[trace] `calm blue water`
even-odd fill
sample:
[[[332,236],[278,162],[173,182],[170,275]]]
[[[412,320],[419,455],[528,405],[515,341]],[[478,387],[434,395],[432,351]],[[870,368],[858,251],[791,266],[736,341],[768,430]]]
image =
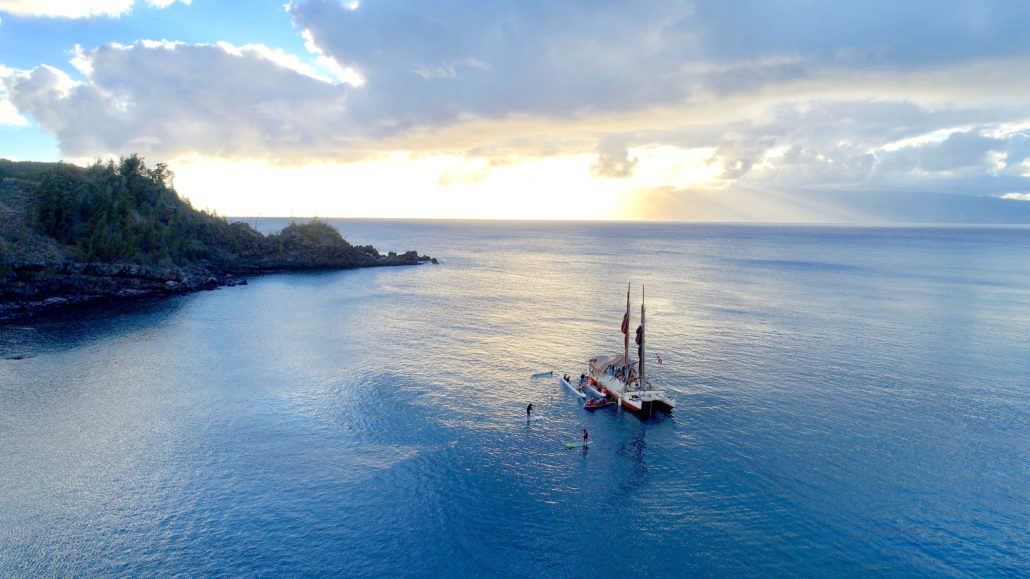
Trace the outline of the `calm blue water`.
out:
[[[1026,575],[1030,562],[1030,229],[878,228],[708,225],[542,224],[337,222],[350,240],[387,249],[415,248],[446,260],[439,266],[265,276],[241,286],[159,302],[22,323],[0,329],[0,354],[30,357],[0,361],[0,575],[472,575],[593,577],[607,575]],[[592,354],[616,351],[626,281],[648,285],[649,344],[666,360],[657,377],[678,393],[679,409],[644,421],[613,408],[589,414],[553,379],[530,380],[542,368],[578,374]],[[587,450],[563,447],[585,425],[597,443]],[[547,420],[529,425],[518,420],[530,400]]]

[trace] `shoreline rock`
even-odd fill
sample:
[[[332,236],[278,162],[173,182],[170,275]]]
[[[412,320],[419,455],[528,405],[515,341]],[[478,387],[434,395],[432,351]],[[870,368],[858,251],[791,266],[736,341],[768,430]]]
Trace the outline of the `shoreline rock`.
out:
[[[354,269],[372,267],[412,266],[427,263],[438,263],[437,259],[411,251],[399,256],[383,256],[358,264],[328,259],[310,261],[295,257],[263,260],[259,263],[234,264],[222,269],[211,264],[161,267],[122,263],[88,263],[66,262],[50,264],[29,261],[3,263],[2,286],[0,290],[0,323],[7,322],[80,306],[158,298],[238,286],[248,285],[247,278],[240,276],[306,271]]]

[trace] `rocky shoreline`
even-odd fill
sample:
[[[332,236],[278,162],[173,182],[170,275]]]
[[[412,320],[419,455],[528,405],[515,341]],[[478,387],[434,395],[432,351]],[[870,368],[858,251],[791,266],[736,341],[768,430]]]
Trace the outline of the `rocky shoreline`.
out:
[[[155,298],[246,284],[246,276],[275,272],[414,265],[437,261],[414,251],[382,254],[372,245],[353,246],[330,224],[320,219],[294,221],[280,231],[265,235],[247,224],[195,209],[171,188],[172,174],[160,163],[150,169],[137,154],[85,167],[59,163],[12,162],[0,159],[0,322],[80,305]]]
[[[163,267],[124,263],[93,263],[29,261],[6,262],[0,265],[4,269],[0,291],[0,323],[78,306],[118,302],[178,295],[248,284],[246,276],[293,271],[333,270],[371,267],[411,266],[438,262],[435,258],[412,251],[402,254],[381,255],[372,248],[364,248],[369,258],[356,263],[349,259],[334,259],[330,257],[292,256],[277,257],[237,264],[227,267],[208,264]]]

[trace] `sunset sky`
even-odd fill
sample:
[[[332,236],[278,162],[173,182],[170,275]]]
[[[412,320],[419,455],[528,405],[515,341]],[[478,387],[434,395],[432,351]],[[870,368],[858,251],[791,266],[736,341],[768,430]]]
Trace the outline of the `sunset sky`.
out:
[[[0,0],[0,158],[78,162],[136,152],[172,166],[176,188],[196,206],[229,215],[450,218],[837,221],[905,220],[906,211],[926,204],[976,214],[1030,214],[1030,3],[947,0],[836,2],[798,0],[712,1],[461,1],[319,0],[230,2],[211,0]]]

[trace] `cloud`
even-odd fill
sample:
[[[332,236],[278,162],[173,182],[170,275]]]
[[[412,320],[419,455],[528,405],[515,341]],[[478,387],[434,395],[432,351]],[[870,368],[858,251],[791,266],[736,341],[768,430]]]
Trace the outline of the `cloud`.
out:
[[[551,7],[527,4],[523,7],[503,3],[441,4],[414,3],[404,7],[389,3],[368,3],[351,12],[329,1],[293,5],[291,12],[298,27],[305,28],[329,54],[363,72],[370,82],[353,101],[355,117],[370,119],[369,129],[384,135],[421,126],[444,126],[467,116],[501,116],[515,114],[544,114],[566,112],[590,105],[589,93],[579,87],[585,81],[600,89],[604,84],[633,83],[631,78],[621,79],[615,64],[574,36],[577,28],[567,27],[569,38],[561,32],[562,22],[581,16],[588,20],[610,18],[609,28],[620,28],[610,7],[598,6],[597,13],[571,3],[569,13],[557,4]],[[553,82],[572,71],[579,82]],[[610,92],[598,89],[594,93],[601,98]]]
[[[350,9],[337,0],[306,0],[287,6],[296,26],[307,33],[327,55],[356,68],[371,80],[367,91],[355,98],[355,109],[390,116],[402,127],[412,123],[451,122],[465,115],[535,114],[555,117],[584,111],[620,111],[693,102],[704,97],[759,90],[768,84],[825,76],[828,71],[892,71],[904,73],[968,61],[1029,53],[1030,42],[1018,23],[1030,20],[1030,5],[1018,2],[985,3],[972,0],[955,0],[943,11],[932,2],[869,2],[843,9],[831,4],[760,0],[738,3],[689,3],[676,0],[641,0],[630,5],[617,1],[577,0],[566,2],[541,2],[450,0],[428,3],[381,0]],[[418,87],[412,84],[412,71],[434,72],[433,78],[455,77],[446,64],[469,58],[490,64],[490,69],[466,76],[461,82]]]
[[[360,86],[364,84],[365,80],[358,71],[351,67],[344,67],[334,58],[325,54],[323,50],[317,44],[314,40],[309,31],[305,29],[300,33],[305,41],[305,48],[310,54],[314,55],[319,66],[328,71],[339,81],[356,86]]]
[[[130,11],[133,7],[135,0],[0,0],[0,12],[22,17],[42,17],[75,19],[99,16],[118,17]],[[157,8],[165,8],[177,1],[186,4],[190,4],[192,0],[145,0],[144,4]]]
[[[901,191],[993,195],[1026,189],[1030,184],[1026,165],[1029,154],[1030,129],[1004,129],[1005,110],[989,114],[957,110],[929,110],[901,103],[847,102],[816,102],[777,108],[766,122],[736,129],[725,135],[713,161],[730,165],[720,177],[726,180],[719,186],[784,191]],[[980,121],[975,125],[954,129],[959,119]]]
[[[414,73],[426,80],[430,80],[435,78],[452,79],[458,77],[458,72],[462,67],[471,70],[485,70],[489,68],[489,65],[473,58],[459,58],[446,63],[431,66],[427,65],[418,65],[413,70]]]
[[[438,3],[367,2],[352,10],[337,1],[294,2],[287,7],[298,29],[305,31],[325,54],[360,71],[370,82],[353,100],[355,116],[377,119],[375,126],[386,132],[428,124],[448,124],[465,116],[525,114],[555,115],[588,109],[618,110],[630,105],[676,102],[686,94],[677,77],[661,78],[663,70],[672,70],[688,56],[689,46],[665,34],[681,35],[673,28],[690,10],[676,3],[644,1],[628,12],[622,2],[482,2],[446,1]]]
[[[615,178],[627,177],[632,175],[638,163],[638,159],[631,156],[625,145],[614,141],[608,141],[598,146],[598,159],[591,167],[591,171],[595,176]]]
[[[229,44],[193,45],[161,41],[144,41],[131,45],[108,44],[97,49],[76,54],[80,70],[89,71],[85,81],[76,81],[56,68],[44,66],[7,77],[6,90],[18,110],[35,118],[42,127],[58,136],[62,153],[74,157],[117,154],[130,150],[166,157],[192,152],[228,156],[287,156],[316,151],[322,147],[334,148],[347,137],[340,124],[347,102],[347,89],[286,54],[260,45],[234,46]]]
[[[4,95],[0,94],[0,125],[15,126],[24,126],[28,125],[28,121],[24,116],[20,115],[12,103],[6,99]]]
[[[14,75],[15,71],[0,64],[0,126],[4,125],[11,126],[24,126],[28,125],[28,120],[18,112],[13,103],[11,103],[7,94],[3,87],[6,79]]]
[[[985,164],[985,157],[990,152],[1002,149],[1004,145],[1004,140],[984,136],[981,131],[955,132],[942,142],[921,147],[920,152],[919,167],[926,172],[952,171],[959,170],[969,167],[981,166]]]

